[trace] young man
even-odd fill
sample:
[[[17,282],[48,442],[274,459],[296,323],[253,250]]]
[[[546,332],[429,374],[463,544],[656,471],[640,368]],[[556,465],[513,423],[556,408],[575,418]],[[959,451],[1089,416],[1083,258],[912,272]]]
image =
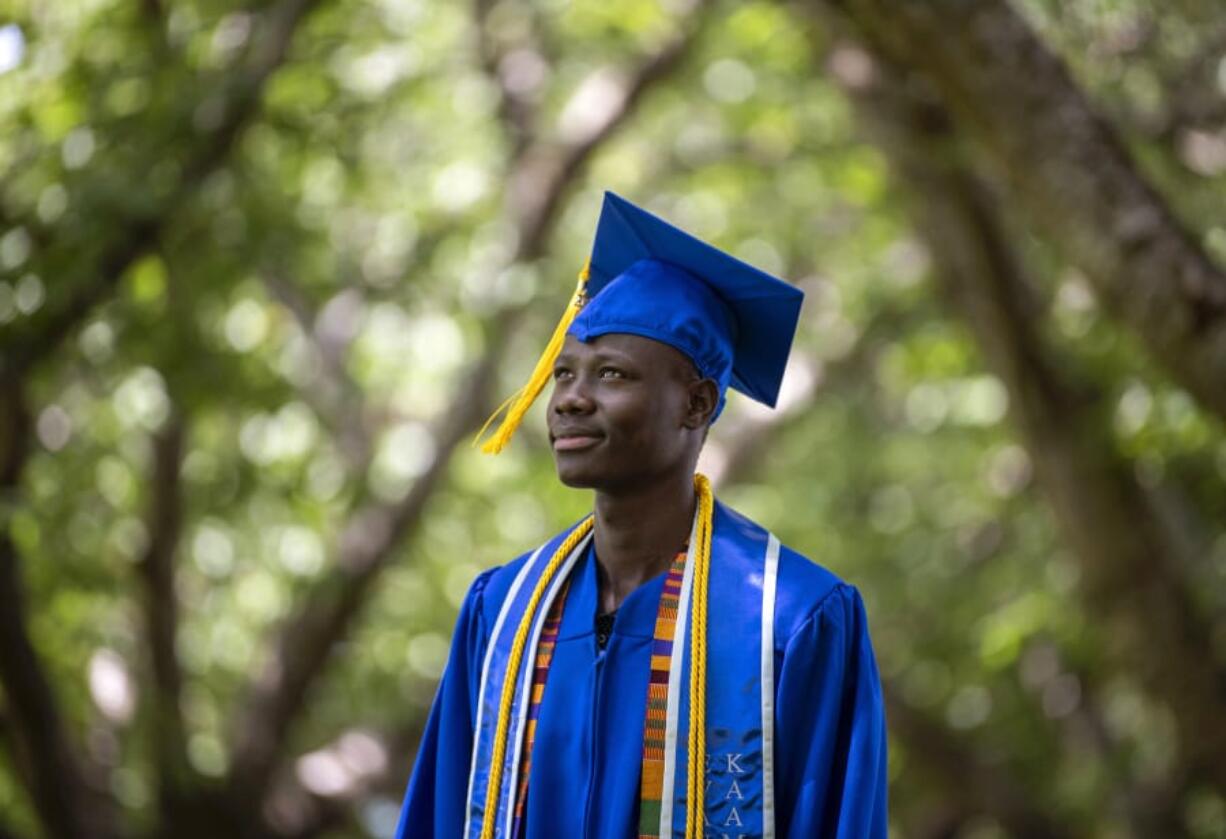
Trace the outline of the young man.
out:
[[[400,820],[399,839],[629,839],[633,837],[824,837],[882,839],[886,836],[886,744],[880,688],[862,604],[856,590],[784,546],[758,525],[715,502],[695,467],[708,427],[720,413],[728,385],[773,407],[799,314],[800,291],[728,256],[612,194],[606,194],[592,256],[573,300],[528,385],[511,401],[506,420],[485,448],[500,450],[547,379],[553,380],[547,423],[559,478],[568,486],[594,489],[594,513],[528,555],[478,576],[461,609],[450,658],[422,740]]]

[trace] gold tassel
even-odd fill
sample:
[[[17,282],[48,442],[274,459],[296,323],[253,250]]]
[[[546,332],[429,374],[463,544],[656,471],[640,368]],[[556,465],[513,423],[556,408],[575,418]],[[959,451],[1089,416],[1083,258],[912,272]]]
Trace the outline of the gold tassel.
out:
[[[505,416],[493,435],[480,446],[483,453],[498,454],[509,441],[529,409],[552,376],[554,363],[561,351],[567,331],[576,316],[586,302],[586,288],[590,272],[590,257],[580,272],[575,291],[550,340],[537,362],[527,384],[501,404],[498,408],[486,421],[474,439],[473,446],[477,445],[491,424],[505,411]]]

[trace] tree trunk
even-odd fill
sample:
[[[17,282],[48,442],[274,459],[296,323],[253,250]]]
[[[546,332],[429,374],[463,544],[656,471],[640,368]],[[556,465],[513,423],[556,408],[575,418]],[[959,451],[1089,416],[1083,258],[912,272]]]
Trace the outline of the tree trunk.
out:
[[[23,390],[18,382],[0,377],[0,513],[6,517],[0,521],[0,678],[16,765],[25,771],[20,772],[48,839],[96,839],[110,835],[106,825],[108,813],[89,806],[91,796],[82,766],[68,736],[53,689],[29,636],[25,593],[21,578],[17,548],[12,539],[9,506],[16,494],[28,446],[30,424]]]
[[[1179,541],[1169,532],[1125,460],[1114,450],[1109,431],[1109,409],[1053,359],[1033,327],[1037,309],[1025,270],[996,209],[997,199],[965,166],[948,113],[887,61],[878,61],[873,81],[849,86],[865,129],[887,156],[897,176],[913,196],[915,224],[929,245],[940,289],[973,333],[987,362],[1009,391],[1011,416],[1032,459],[1036,473],[1080,565],[1084,603],[1106,628],[1111,648],[1105,653],[1122,671],[1133,675],[1173,710],[1185,773],[1226,791],[1226,727],[1220,710],[1226,706],[1226,671],[1216,655],[1207,621],[1200,614],[1182,572]]]
[[[869,50],[930,80],[948,111],[978,138],[1035,224],[1087,275],[1105,308],[1135,331],[1168,372],[1207,409],[1226,419],[1226,279],[1163,200],[1138,172],[1119,138],[1096,114],[1059,59],[1053,55],[1005,0],[815,0],[812,6],[826,13],[840,11]]]

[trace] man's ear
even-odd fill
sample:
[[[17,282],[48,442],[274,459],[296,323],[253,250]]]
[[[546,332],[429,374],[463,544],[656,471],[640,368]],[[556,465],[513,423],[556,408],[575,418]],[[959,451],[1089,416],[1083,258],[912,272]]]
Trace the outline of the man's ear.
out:
[[[702,428],[709,425],[718,405],[719,395],[718,386],[711,378],[703,378],[694,380],[687,384],[687,408],[685,416],[684,426],[688,428]]]

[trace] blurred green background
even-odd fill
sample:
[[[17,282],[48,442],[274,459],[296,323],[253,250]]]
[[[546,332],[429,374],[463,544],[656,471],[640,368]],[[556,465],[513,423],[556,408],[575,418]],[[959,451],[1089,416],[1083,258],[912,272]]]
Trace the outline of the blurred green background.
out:
[[[538,543],[589,508],[590,497],[556,483],[539,407],[507,453],[490,459],[468,446],[479,420],[522,381],[561,311],[590,242],[603,189],[613,189],[754,264],[800,284],[808,295],[779,410],[770,413],[733,396],[703,455],[719,495],[858,587],[866,600],[889,707],[892,834],[920,838],[1226,836],[1226,194],[1226,11],[1217,0],[841,0],[837,2],[289,0],[0,0],[0,838],[389,837],[461,599],[474,575]]]

